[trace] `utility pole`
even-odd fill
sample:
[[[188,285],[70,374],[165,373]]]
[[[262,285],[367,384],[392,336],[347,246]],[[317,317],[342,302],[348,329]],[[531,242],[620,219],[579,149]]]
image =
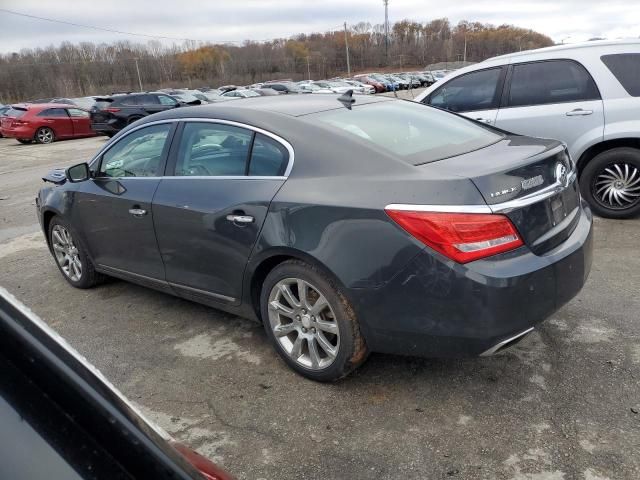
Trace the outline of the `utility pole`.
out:
[[[351,77],[350,60],[349,56],[348,39],[347,24],[345,21],[344,23],[345,39],[346,57],[347,61],[348,77]]]
[[[464,65],[466,65],[467,51],[467,37],[465,32],[464,39],[464,48],[463,59]]]
[[[308,80],[311,80],[310,69],[309,55],[308,57],[307,55],[306,60],[307,64]]]
[[[388,11],[388,4],[389,0],[383,0],[384,5],[385,9],[384,33],[385,37],[385,54],[388,64],[388,53],[389,39],[388,41],[389,33]]]
[[[134,58],[136,67],[139,84],[140,92],[143,92],[143,88],[142,85],[140,72],[138,64],[138,57]]]

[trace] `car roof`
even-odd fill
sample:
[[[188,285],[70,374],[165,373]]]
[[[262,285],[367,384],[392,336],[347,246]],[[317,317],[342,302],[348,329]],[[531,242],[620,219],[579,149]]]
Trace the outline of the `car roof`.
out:
[[[300,95],[267,96],[246,98],[241,102],[231,102],[222,104],[204,105],[193,107],[187,107],[168,111],[162,116],[167,118],[208,117],[214,118],[219,115],[227,113],[236,116],[245,115],[249,118],[259,112],[279,114],[296,117],[333,109],[346,108],[338,101],[339,95]],[[361,95],[353,95],[357,105],[376,103],[396,100],[389,97],[377,97]],[[154,119],[160,119],[159,115],[153,115]]]
[[[23,109],[32,110],[43,110],[49,108],[74,108],[83,109],[78,107],[74,104],[52,103],[29,103],[27,104],[21,103],[17,104],[14,104],[11,106]]]
[[[519,58],[546,53],[567,52],[574,50],[587,49],[592,48],[612,46],[631,45],[640,46],[640,39],[626,39],[624,40],[605,40],[591,41],[572,44],[564,44],[524,51],[511,53],[490,58],[481,63],[490,62],[497,60],[501,60],[518,57]]]

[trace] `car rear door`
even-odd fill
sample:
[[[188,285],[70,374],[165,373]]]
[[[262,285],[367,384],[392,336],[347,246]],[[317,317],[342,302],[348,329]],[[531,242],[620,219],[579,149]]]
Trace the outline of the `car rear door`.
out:
[[[591,139],[604,136],[604,115],[603,104],[597,87],[588,71],[579,63],[572,60],[560,59],[516,64],[510,66],[506,81],[505,93],[496,120],[496,126],[510,132],[532,136],[557,139],[567,143],[570,154],[575,158],[577,153],[583,150],[581,142],[583,138]]]
[[[496,119],[507,67],[494,67],[470,72],[453,78],[445,83],[423,100],[424,103],[458,113],[478,121],[488,124],[493,125]]]
[[[48,108],[37,114],[39,122],[42,126],[52,128],[57,138],[67,138],[73,136],[73,126],[72,121],[65,108]]]
[[[169,122],[145,126],[131,131],[111,144],[92,167],[95,171],[91,179],[81,184],[81,190],[74,195],[73,224],[78,226],[96,266],[117,276],[134,276],[138,279],[164,280],[164,269],[156,241],[153,223],[152,200],[161,178],[175,124]]]
[[[88,112],[84,110],[76,108],[66,108],[67,112],[71,120],[73,129],[73,136],[86,136],[94,134],[93,130],[91,128],[91,120]]]
[[[261,130],[247,126],[220,121],[204,121],[184,122],[178,138],[173,142],[166,174],[159,186],[153,201],[153,216],[156,234],[168,281],[177,293],[184,297],[213,305],[221,303],[239,304],[242,293],[242,282],[244,270],[265,218],[271,201],[286,179],[288,164],[293,161],[293,150],[285,141]]]

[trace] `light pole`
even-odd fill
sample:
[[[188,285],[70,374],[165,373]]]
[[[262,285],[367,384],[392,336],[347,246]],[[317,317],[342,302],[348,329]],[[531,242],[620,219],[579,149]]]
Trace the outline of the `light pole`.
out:
[[[347,29],[347,25],[346,21],[344,22],[345,40],[346,56],[348,73],[348,77],[351,77],[350,61],[349,56],[348,40]]]
[[[143,88],[142,85],[140,72],[138,64],[138,57],[134,58],[136,67],[139,84],[140,92],[143,92]]]

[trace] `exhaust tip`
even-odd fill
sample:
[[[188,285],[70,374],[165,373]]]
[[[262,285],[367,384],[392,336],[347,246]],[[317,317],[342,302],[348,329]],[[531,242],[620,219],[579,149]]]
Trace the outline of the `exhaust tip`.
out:
[[[492,347],[480,354],[481,357],[491,356],[501,351],[514,345],[524,338],[528,334],[534,330],[534,327],[531,327],[523,331],[496,344]]]

